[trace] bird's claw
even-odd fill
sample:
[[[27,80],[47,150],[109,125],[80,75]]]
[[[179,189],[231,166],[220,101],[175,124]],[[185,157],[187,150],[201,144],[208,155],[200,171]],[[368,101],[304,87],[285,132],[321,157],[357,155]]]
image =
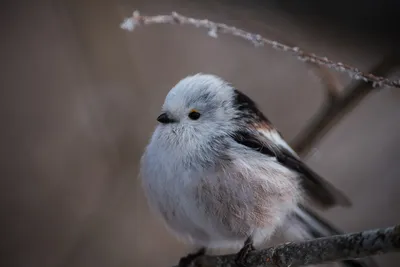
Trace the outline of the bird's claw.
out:
[[[255,250],[255,249],[252,243],[246,243],[242,248],[237,254],[236,257],[235,262],[238,267],[246,267],[246,261],[247,257],[250,252]]]

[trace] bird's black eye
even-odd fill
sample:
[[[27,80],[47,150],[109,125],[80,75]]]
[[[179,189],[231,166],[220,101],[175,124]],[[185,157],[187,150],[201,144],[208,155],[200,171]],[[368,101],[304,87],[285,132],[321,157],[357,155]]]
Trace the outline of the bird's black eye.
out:
[[[199,118],[201,114],[195,110],[191,110],[189,114],[188,115],[190,119],[195,120],[199,119]]]

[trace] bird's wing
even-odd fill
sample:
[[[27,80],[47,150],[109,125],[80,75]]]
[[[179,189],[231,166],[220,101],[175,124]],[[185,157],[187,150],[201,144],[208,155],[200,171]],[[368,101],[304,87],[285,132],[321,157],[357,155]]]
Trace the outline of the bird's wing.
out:
[[[301,174],[301,184],[307,195],[309,197],[323,208],[329,208],[337,205],[346,206],[350,206],[351,204],[350,200],[339,190],[326,180],[313,171],[294,154],[284,140],[279,135],[279,133],[274,133],[272,132],[267,135],[259,130],[251,131],[237,132],[233,135],[233,139],[240,144],[257,151],[268,156],[275,157],[280,164]],[[268,136],[270,134],[272,138]]]
[[[269,120],[265,117],[252,100],[236,89],[236,104],[241,114],[239,112],[239,120],[244,119],[245,123],[240,129],[244,129],[233,133],[232,138],[238,143],[268,156],[275,157],[280,164],[301,174],[301,184],[307,196],[316,204],[323,208],[329,208],[336,205],[347,206],[351,206],[351,202],[342,192],[309,168],[306,164],[302,162],[295,152],[289,146]]]

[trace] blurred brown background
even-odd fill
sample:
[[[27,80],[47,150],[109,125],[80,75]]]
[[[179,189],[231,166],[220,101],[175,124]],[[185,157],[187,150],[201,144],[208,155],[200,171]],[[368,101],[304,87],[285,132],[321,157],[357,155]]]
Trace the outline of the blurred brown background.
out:
[[[376,64],[393,46],[393,41],[353,29],[334,28],[332,17],[324,22],[305,12],[297,14],[295,4],[286,9],[276,1],[268,1],[261,6],[260,1],[181,1],[177,0],[141,1],[99,1],[58,1],[43,0],[2,3],[1,14],[1,114],[1,171],[0,198],[1,202],[0,253],[0,266],[33,267],[60,266],[64,267],[171,266],[189,249],[176,241],[148,212],[137,178],[139,159],[155,125],[157,116],[166,93],[181,78],[199,71],[220,75],[257,100],[263,110],[290,141],[299,133],[322,104],[324,93],[321,83],[304,64],[290,55],[267,48],[256,48],[242,40],[227,36],[214,39],[207,36],[205,30],[188,27],[161,25],[140,28],[132,33],[121,30],[118,24],[136,8],[147,14],[168,13],[174,10],[189,16],[212,19],[259,33],[269,38],[284,39],[315,53],[368,70]],[[351,196],[355,206],[348,210],[336,209],[323,214],[345,232],[390,226],[400,222],[400,140],[400,93],[398,89],[382,89],[372,93],[317,144],[306,160],[313,168]],[[382,267],[399,266],[400,255],[392,254],[377,257]],[[345,87],[349,82],[347,75],[335,74]]]

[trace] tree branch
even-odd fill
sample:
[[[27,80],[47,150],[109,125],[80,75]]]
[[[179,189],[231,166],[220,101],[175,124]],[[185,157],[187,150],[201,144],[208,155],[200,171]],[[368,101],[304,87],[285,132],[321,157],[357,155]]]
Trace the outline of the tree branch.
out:
[[[305,128],[291,143],[292,148],[300,155],[305,155],[315,143],[323,137],[341,118],[353,108],[371,92],[373,91],[371,82],[356,81],[341,93],[327,99],[325,104],[323,104],[322,108],[312,120]],[[389,54],[380,61],[371,71],[380,75],[385,75],[390,71],[398,64],[398,60],[397,56],[393,54]]]
[[[365,73],[354,67],[340,62],[333,61],[325,57],[321,57],[311,53],[302,50],[298,47],[293,47],[265,38],[258,34],[254,34],[222,23],[216,23],[203,18],[203,20],[187,17],[174,12],[170,15],[143,16],[136,10],[130,18],[126,18],[120,26],[121,28],[129,31],[133,31],[135,27],[140,25],[161,24],[172,24],[191,25],[197,27],[201,27],[209,29],[209,36],[216,38],[219,32],[235,36],[240,37],[251,42],[256,46],[262,46],[265,44],[269,45],[278,50],[293,53],[300,61],[310,62],[332,68],[338,71],[347,73],[354,79],[372,83],[373,87],[378,87],[387,86],[400,88],[400,80],[392,80],[369,73]]]
[[[400,225],[392,227],[348,234],[326,237],[297,243],[293,242],[285,243],[278,246],[252,252],[248,256],[246,263],[247,266],[258,267],[284,267],[288,266],[292,267],[326,263],[342,260],[355,259],[374,255],[400,251]],[[207,255],[196,259],[193,265],[197,267],[235,267],[235,254],[220,256],[211,256]]]
[[[309,66],[310,68],[313,72],[320,80],[325,89],[328,104],[334,103],[338,98],[340,95],[340,88],[342,87],[340,83],[337,78],[333,75],[332,74],[328,68],[314,63],[310,63]]]

